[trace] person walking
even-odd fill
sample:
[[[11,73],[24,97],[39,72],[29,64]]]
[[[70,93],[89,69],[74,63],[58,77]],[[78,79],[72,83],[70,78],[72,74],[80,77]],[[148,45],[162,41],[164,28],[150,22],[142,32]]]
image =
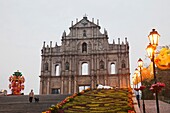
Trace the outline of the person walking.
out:
[[[31,92],[29,94],[29,101],[31,104],[34,97],[34,93],[32,89]]]

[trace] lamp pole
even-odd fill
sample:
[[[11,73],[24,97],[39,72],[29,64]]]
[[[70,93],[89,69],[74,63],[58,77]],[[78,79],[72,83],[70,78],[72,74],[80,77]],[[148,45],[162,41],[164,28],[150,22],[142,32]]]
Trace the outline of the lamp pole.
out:
[[[139,58],[138,62],[138,66],[140,70],[141,83],[141,87],[143,85],[142,81],[142,77],[141,70],[143,66],[143,62],[141,58]],[[142,91],[141,89],[142,94],[143,106],[143,113],[146,113],[145,108],[144,95],[143,89]]]
[[[157,82],[156,73],[155,66],[154,57],[154,53],[153,56],[153,60],[152,58],[153,62],[152,60],[153,64],[153,70],[155,85]],[[157,109],[157,113],[159,113],[159,106],[158,95],[158,91],[157,89],[155,93],[156,99],[156,103]]]
[[[154,56],[156,48],[158,45],[158,41],[160,37],[160,36],[157,31],[154,30],[156,29],[152,29],[152,30],[149,35],[148,37],[150,42],[151,43],[147,46],[147,50],[149,58],[150,58],[153,63],[153,69],[154,79],[155,85],[157,83],[156,72],[155,65],[155,61],[154,60],[155,56]],[[159,106],[158,95],[158,91],[156,90],[155,95],[156,97],[156,101],[157,113],[161,113],[159,111]]]
[[[139,98],[139,96],[140,98],[139,93],[138,80],[138,69],[136,67],[135,71],[137,83],[137,98],[139,109],[140,107],[140,102]]]

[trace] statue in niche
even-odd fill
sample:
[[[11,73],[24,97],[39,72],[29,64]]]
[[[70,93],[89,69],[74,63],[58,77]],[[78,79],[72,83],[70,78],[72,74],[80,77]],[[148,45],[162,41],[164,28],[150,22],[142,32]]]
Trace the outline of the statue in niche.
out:
[[[66,70],[69,70],[69,63],[67,61],[65,65]]]
[[[45,71],[48,71],[48,64],[47,61],[44,65]]]
[[[83,30],[83,37],[84,37],[88,36],[86,34],[86,30]]]
[[[126,65],[124,60],[123,59],[121,67],[124,68],[126,68]]]
[[[100,61],[100,69],[104,69],[104,62],[102,61]]]

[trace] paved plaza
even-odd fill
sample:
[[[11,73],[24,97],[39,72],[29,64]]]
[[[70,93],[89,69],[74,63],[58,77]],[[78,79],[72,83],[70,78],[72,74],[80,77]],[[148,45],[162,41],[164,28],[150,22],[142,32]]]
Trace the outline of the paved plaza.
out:
[[[157,113],[156,108],[156,100],[145,100],[145,103],[146,113]],[[159,105],[160,113],[170,113],[170,104],[160,101],[159,100]],[[142,103],[142,99],[140,102],[141,106],[140,110],[141,108],[141,112],[143,108]]]

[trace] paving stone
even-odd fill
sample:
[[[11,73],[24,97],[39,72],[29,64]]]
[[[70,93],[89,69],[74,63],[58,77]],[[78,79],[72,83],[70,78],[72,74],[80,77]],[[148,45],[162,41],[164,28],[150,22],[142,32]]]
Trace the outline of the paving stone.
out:
[[[145,100],[145,105],[146,113],[157,113],[156,102],[156,100]],[[170,113],[170,104],[160,101],[159,100],[159,105],[160,113]],[[141,108],[140,108],[142,112],[143,113],[143,107],[142,103],[143,105],[142,101],[142,99],[140,102]]]

